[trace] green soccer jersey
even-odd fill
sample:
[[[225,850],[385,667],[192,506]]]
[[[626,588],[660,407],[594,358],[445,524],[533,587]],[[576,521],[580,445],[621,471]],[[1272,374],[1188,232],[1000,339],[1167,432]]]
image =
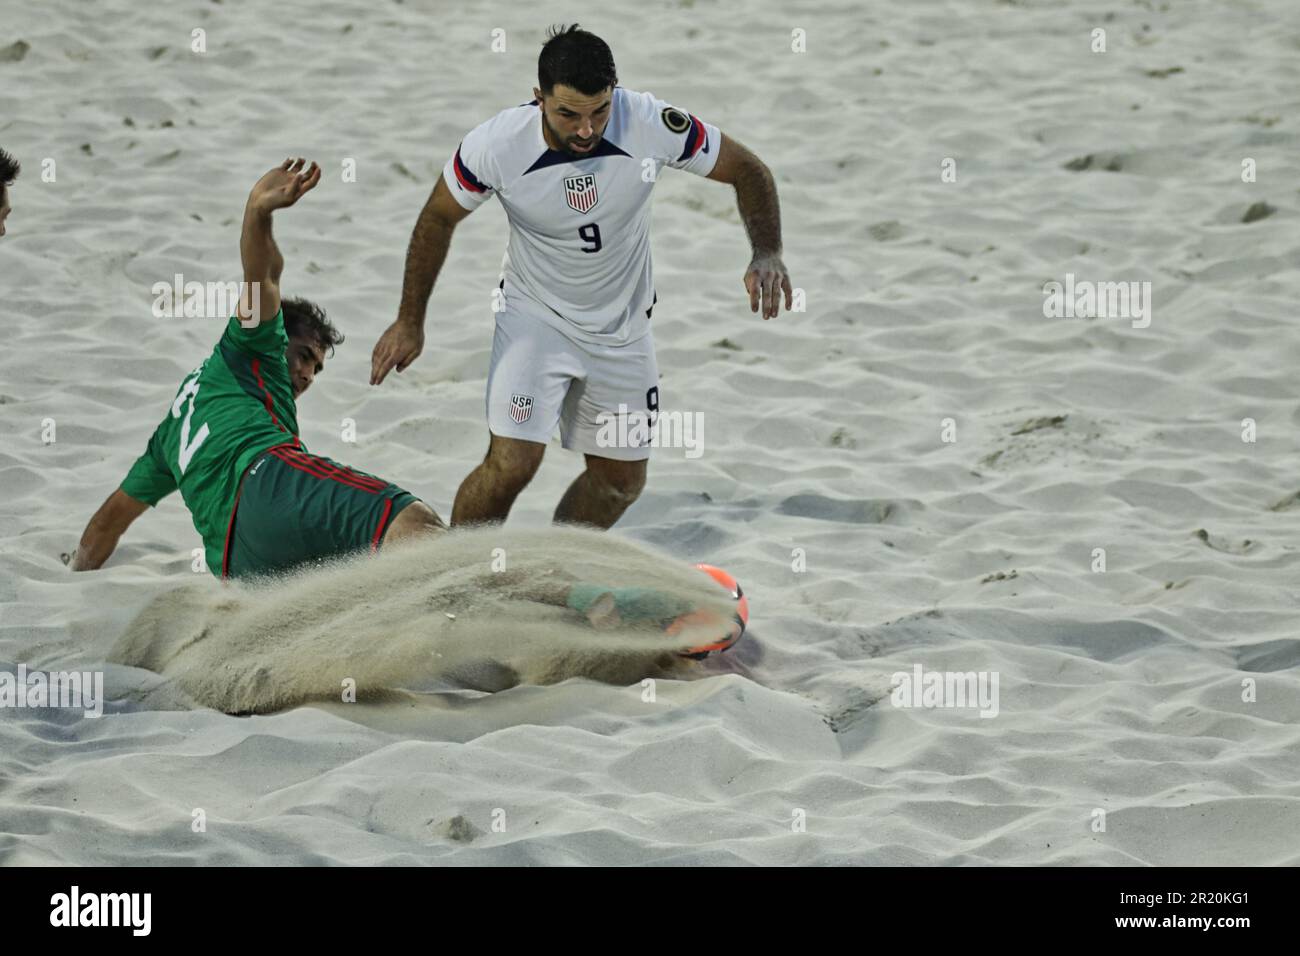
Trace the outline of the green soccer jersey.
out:
[[[288,340],[280,310],[273,320],[247,329],[233,316],[212,354],[184,380],[165,416],[150,438],[145,452],[135,463],[119,488],[130,496],[151,506],[178,488],[205,546],[207,568],[220,578],[226,537],[242,475],[255,456],[270,447],[287,444],[306,450],[297,437],[296,409],[286,356]]]

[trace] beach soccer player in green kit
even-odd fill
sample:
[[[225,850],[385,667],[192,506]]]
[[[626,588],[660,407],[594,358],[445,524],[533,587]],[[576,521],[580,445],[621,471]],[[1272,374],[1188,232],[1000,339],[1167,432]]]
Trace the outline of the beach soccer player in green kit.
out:
[[[240,303],[212,354],[185,379],[144,452],[90,522],[69,565],[76,571],[101,567],[126,528],[149,507],[179,489],[203,542],[209,569],[223,579],[288,569],[446,529],[431,508],[395,484],[308,452],[298,433],[296,402],[323,367],[327,351],[343,339],[317,306],[303,299],[281,300],[280,279],[284,262],[272,235],[272,212],[293,205],[320,182],[321,169],[298,158],[269,171],[254,185],[245,209],[240,245],[245,287]]]
[[[90,520],[68,565],[76,572],[101,568],[124,532],[145,510],[178,489],[204,545],[208,569],[221,579],[249,578],[296,570],[359,552],[375,551],[448,531],[434,510],[401,487],[307,450],[298,433],[296,402],[322,370],[329,351],[344,340],[319,307],[303,298],[281,299],[280,281],[284,260],[272,237],[272,213],[293,205],[320,182],[320,167],[301,159],[286,161],[260,178],[246,201],[240,244],[245,290],[214,351],[184,380],[145,449],[122,482]],[[676,623],[697,613],[690,603],[661,592],[559,580],[553,574],[536,588],[535,601],[573,608],[598,628],[653,621],[671,632]],[[719,638],[692,650],[695,655],[731,646],[744,628],[739,615],[721,629]]]

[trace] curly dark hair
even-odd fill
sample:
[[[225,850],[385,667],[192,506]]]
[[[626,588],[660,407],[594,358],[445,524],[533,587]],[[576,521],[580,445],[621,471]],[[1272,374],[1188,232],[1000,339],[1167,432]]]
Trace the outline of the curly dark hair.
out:
[[[4,198],[8,186],[14,182],[21,170],[20,164],[15,160],[13,156],[4,150],[0,148],[0,201]]]
[[[539,87],[544,95],[550,95],[556,84],[566,85],[585,95],[594,95],[618,84],[618,79],[612,52],[604,40],[576,24],[570,26],[560,25],[548,29],[548,39],[543,45],[538,62]]]
[[[344,336],[330,321],[322,308],[307,299],[295,297],[281,299],[286,335],[313,338],[329,356],[333,354],[334,347],[344,342]]]

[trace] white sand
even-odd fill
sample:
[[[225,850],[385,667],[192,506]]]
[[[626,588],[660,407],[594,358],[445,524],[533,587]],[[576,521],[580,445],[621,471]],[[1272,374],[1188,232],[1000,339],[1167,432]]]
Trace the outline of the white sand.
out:
[[[665,406],[706,414],[704,457],[656,451],[648,490],[612,534],[729,568],[750,591],[753,629],[734,653],[657,683],[657,694],[582,677],[488,694],[431,687],[379,703],[307,705],[246,719],[191,705],[177,682],[105,660],[133,617],[157,597],[192,586],[219,600],[219,584],[190,570],[197,539],[178,497],[138,521],[105,571],[72,576],[58,560],[143,446],[183,375],[213,347],[220,321],[150,317],[154,281],[236,279],[238,213],[255,177],[290,153],[318,158],[328,173],[318,191],[277,221],[288,292],[318,299],[350,337],[300,407],[308,447],[402,482],[446,514],[455,488],[487,446],[482,405],[494,286],[507,226],[495,202],[462,225],[432,303],[427,352],[412,369],[375,390],[367,385],[370,347],[396,312],[404,251],[416,213],[461,134],[500,108],[529,99],[542,29],[572,8],[357,2],[170,5],[101,1],[92,21],[73,0],[19,6],[0,26],[0,143],[24,163],[0,257],[5,347],[0,353],[0,668],[104,668],[111,699],[98,721],[66,710],[0,710],[0,860],[9,863],[754,863],[1275,864],[1300,862],[1300,650],[1295,631],[1300,530],[1294,215],[1300,49],[1291,0],[1240,4],[895,3],[868,15],[854,5],[618,3],[583,23],[612,43],[623,82],[690,109],[755,148],[778,176],[788,265],[808,311],[764,324],[750,315],[739,290],[747,251],[730,189],[670,171],[657,192],[655,329]],[[1042,284],[1065,277],[1154,283],[1153,320],[1043,318]],[[999,713],[891,706],[890,674],[913,669],[997,672]],[[542,528],[579,461],[555,446],[512,516],[510,529]],[[1107,29],[1108,53],[1089,52],[1093,28]],[[943,158],[957,158],[958,182],[939,182]],[[196,27],[207,30],[207,55],[188,52]],[[807,54],[789,52],[794,27],[807,30]],[[507,30],[508,53],[489,52],[495,27]],[[357,160],[358,182],[339,182],[343,159]],[[1244,158],[1257,160],[1258,182],[1239,181]],[[356,419],[358,442],[340,440],[341,419]],[[1278,212],[1243,225],[1257,200]],[[1257,422],[1258,441],[1241,441],[1243,418]],[[41,182],[43,158],[57,162],[57,181]]]

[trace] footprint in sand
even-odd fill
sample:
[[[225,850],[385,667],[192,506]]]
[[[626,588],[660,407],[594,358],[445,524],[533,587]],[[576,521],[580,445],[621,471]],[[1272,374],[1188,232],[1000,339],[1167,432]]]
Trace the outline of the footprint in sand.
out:
[[[1240,555],[1248,553],[1258,547],[1258,542],[1243,538],[1239,544],[1231,544],[1221,539],[1212,538],[1210,534],[1204,529],[1198,529],[1193,533],[1210,548],[1223,553]]]
[[[897,502],[880,499],[835,499],[813,494],[802,494],[784,499],[775,509],[780,513],[790,515],[844,523],[861,524],[885,523],[901,509]]]

